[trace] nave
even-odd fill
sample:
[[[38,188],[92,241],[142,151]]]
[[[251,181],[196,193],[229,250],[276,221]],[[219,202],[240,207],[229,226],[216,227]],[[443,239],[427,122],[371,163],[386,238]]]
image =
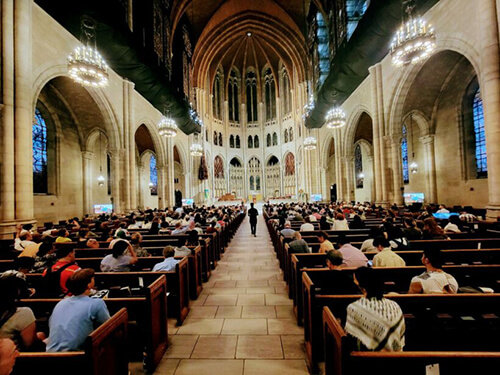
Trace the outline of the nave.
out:
[[[191,301],[191,309],[187,318],[181,326],[177,327],[173,324],[169,326],[170,345],[163,359],[157,367],[155,374],[162,375],[210,374],[253,375],[271,375],[278,374],[297,375],[308,374],[304,358],[303,343],[303,329],[297,326],[292,309],[292,300],[288,299],[286,286],[262,216],[258,216],[257,237],[251,236],[248,218],[244,220],[207,283],[203,284],[203,291],[196,301]]]

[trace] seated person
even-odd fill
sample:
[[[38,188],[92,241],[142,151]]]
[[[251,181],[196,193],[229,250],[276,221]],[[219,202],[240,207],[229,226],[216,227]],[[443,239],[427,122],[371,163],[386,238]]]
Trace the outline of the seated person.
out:
[[[285,244],[285,247],[289,248],[288,249],[289,253],[310,253],[308,245],[306,241],[302,239],[302,237],[299,231],[295,231],[293,236],[294,240],[289,243]]]
[[[188,227],[182,227],[181,222],[177,222],[175,225],[175,229],[171,232],[172,235],[181,234],[185,233],[187,231]]]
[[[331,270],[335,270],[335,276],[334,280],[331,284],[331,288],[334,288],[334,294],[360,294],[360,289],[355,283],[350,273],[346,272],[341,272],[343,265],[343,258],[341,253],[337,250],[330,250],[326,255],[326,261],[327,267]]]
[[[450,212],[446,207],[445,205],[440,205],[438,210],[435,212],[440,213],[448,213]]]
[[[370,230],[369,238],[363,241],[362,245],[360,250],[363,252],[376,252],[377,248],[373,245],[374,240],[378,237],[383,236],[383,232],[381,228],[377,227],[372,227]]]
[[[343,258],[343,265],[346,267],[352,267],[356,268],[361,267],[367,267],[368,260],[364,254],[358,249],[350,244],[350,242],[345,235],[338,236],[338,242],[339,250],[342,254]]]
[[[436,220],[432,217],[429,217],[424,219],[423,238],[424,240],[435,239],[448,239],[448,238],[445,234],[443,229],[437,224]]]
[[[46,337],[42,333],[36,333],[36,320],[32,310],[28,307],[17,307],[18,303],[21,298],[26,298],[30,296],[30,292],[27,287],[25,275],[15,271],[6,271],[0,277],[0,338],[13,340],[19,351],[36,350],[42,350],[43,346],[42,340]]]
[[[68,289],[72,296],[64,299],[57,303],[49,320],[49,328],[50,332],[47,347],[47,352],[60,352],[82,350],[85,342],[88,335],[100,325],[111,317],[104,301],[98,298],[90,298],[89,296],[95,284],[94,277],[94,270],[90,269],[81,269],[73,274],[68,281]]]
[[[305,223],[301,225],[300,230],[300,232],[314,231],[314,225],[310,223],[310,220],[308,216],[306,216],[305,219]]]
[[[131,238],[130,242],[134,251],[135,251],[137,257],[150,257],[151,255],[146,249],[142,248],[142,242],[143,236],[139,233],[134,233]]]
[[[349,230],[349,226],[348,223],[343,214],[338,213],[332,226],[332,230]]]
[[[58,236],[55,241],[57,243],[61,243],[72,242],[72,241],[69,237],[69,233],[65,228],[61,228],[58,232]]]
[[[15,363],[16,359],[19,355],[18,350],[14,342],[10,339],[0,339],[0,375],[8,375],[12,373]]]
[[[420,275],[416,276],[412,278],[408,293],[415,294],[413,293],[434,294],[455,294],[458,290],[458,284],[455,278],[442,270],[441,250],[428,248],[423,251],[422,262],[426,268],[426,271]]]
[[[155,264],[152,271],[172,271],[174,270],[176,265],[179,261],[179,260],[174,259],[175,249],[171,246],[166,246],[163,250],[163,255],[165,259],[162,262]]]
[[[317,238],[320,244],[319,253],[325,253],[331,250],[335,250],[333,245],[328,239],[328,235],[326,232],[322,231],[317,235]]]
[[[35,243],[32,239],[32,235],[30,231],[22,229],[22,225],[18,224],[16,228],[16,235],[14,243],[14,249],[18,251],[23,251],[28,245],[35,244]]]
[[[50,265],[56,263],[57,259],[53,243],[54,238],[46,237],[40,246],[39,250],[36,255],[34,259],[34,264],[30,272],[33,273],[43,273],[46,268]]]
[[[42,237],[39,233],[35,233],[31,235],[31,241],[33,242],[25,246],[23,251],[19,254],[19,257],[30,257],[34,258],[36,255],[42,242]]]
[[[409,240],[420,240],[422,237],[422,232],[417,228],[416,223],[414,219],[410,217],[406,217],[403,221],[404,227],[403,232],[405,237]]]
[[[57,259],[56,263],[46,268],[43,273],[44,278],[46,284],[44,293],[54,296],[66,295],[68,291],[66,284],[68,280],[73,274],[81,268],[75,263],[75,250],[69,247],[62,247],[56,250],[56,255]]]
[[[137,263],[138,259],[131,245],[125,240],[119,240],[114,243],[112,249],[112,253],[105,256],[101,261],[100,268],[102,272],[126,272],[130,271],[130,265]],[[131,255],[124,255],[124,251],[128,251]]]
[[[391,300],[384,298],[383,293],[383,284],[374,270],[366,267],[360,267],[355,272],[355,281],[360,288],[364,296],[358,300],[348,305],[345,328],[346,333],[350,336],[355,339],[354,350],[371,351],[402,351],[405,344],[405,322],[402,310],[398,304]]]
[[[46,223],[45,224],[45,229],[42,233],[42,236],[50,236],[54,230],[54,226],[52,222],[48,222]]]
[[[26,256],[21,256],[14,260],[15,268],[16,270],[25,275],[31,272],[35,262],[35,258]]]
[[[87,248],[99,248],[99,243],[95,238],[91,238],[87,240],[86,245]]]
[[[191,255],[191,249],[189,249],[186,245],[187,243],[187,239],[185,238],[179,238],[178,242],[178,246],[175,249],[175,256],[178,257],[188,256]]]
[[[378,237],[373,241],[373,245],[377,248],[378,254],[375,255],[373,259],[373,267],[402,267],[406,266],[405,261],[397,254],[393,252],[389,241],[384,237]]]
[[[462,223],[458,215],[453,215],[449,217],[449,221],[447,225],[443,228],[446,234],[447,233],[462,233],[461,229]]]
[[[284,225],[284,229],[282,229],[280,233],[286,238],[293,238],[295,232],[292,228],[291,230],[291,225],[290,221],[286,221]]]

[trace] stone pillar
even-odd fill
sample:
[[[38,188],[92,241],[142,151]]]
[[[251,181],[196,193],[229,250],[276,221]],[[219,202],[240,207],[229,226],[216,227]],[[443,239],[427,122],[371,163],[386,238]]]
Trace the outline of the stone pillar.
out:
[[[112,183],[111,190],[111,195],[113,199],[113,206],[114,212],[118,213],[122,212],[121,200],[120,191],[120,152],[117,150],[110,150],[111,166]]]
[[[135,122],[134,101],[133,99],[135,94],[134,89],[134,83],[126,80],[126,84],[128,93],[127,97],[128,103],[128,123],[123,124],[129,128],[127,133],[126,144],[128,156],[128,180],[126,180],[128,187],[128,194],[130,201],[128,208],[132,210],[136,209],[138,205],[137,200],[137,182],[138,178],[137,174],[136,159],[135,131],[136,129]]]
[[[129,87],[128,80],[124,79],[122,83],[123,95],[123,127],[124,147],[121,151],[121,156],[123,163],[123,176],[124,182],[123,186],[124,192],[123,191],[124,199],[124,208],[127,212],[131,209],[130,198],[130,170],[129,166],[130,162],[129,159],[130,155],[129,134],[131,131],[130,111],[129,104],[130,104],[129,97]]]
[[[344,197],[342,178],[342,172],[341,153],[339,144],[338,137],[334,137],[334,144],[335,152],[334,156],[335,160],[335,169],[337,193],[337,201],[342,201]]]
[[[403,197],[401,188],[403,187],[402,169],[401,152],[401,135],[397,134],[389,138],[390,146],[392,153],[391,158],[392,162],[393,184],[393,192],[394,190],[393,202],[399,205],[403,205]]]
[[[15,81],[14,104],[14,115],[15,133],[14,142],[15,164],[15,202],[16,220],[27,221],[33,220],[33,182],[32,159],[32,132],[33,112],[31,107],[32,89],[32,60],[31,56],[32,50],[32,0],[19,0],[14,2],[14,77]]]
[[[434,144],[434,135],[431,134],[419,138],[424,147],[425,164],[424,168],[425,168],[426,183],[428,196],[426,200],[430,203],[438,203],[437,200],[438,199],[437,194],[436,171],[435,155]]]
[[[89,151],[82,151],[82,165],[83,187],[83,214],[92,214],[92,209],[91,205],[92,203],[92,161],[94,157],[94,153]]]
[[[482,26],[479,28],[481,45],[480,76],[481,96],[483,101],[485,130],[487,146],[488,188],[488,205],[487,218],[496,219],[500,214],[500,60],[499,37],[498,12],[495,0],[479,0],[478,4],[479,24]]]
[[[352,155],[346,155],[348,156],[344,157],[344,162],[346,174],[346,190],[347,188],[346,196],[346,200],[349,201],[355,200],[355,186],[354,181],[355,177],[354,176],[354,156]]]
[[[367,165],[371,166],[369,178],[370,177],[371,188],[370,201],[372,203],[375,199],[375,179],[374,172],[375,174],[374,167],[374,160],[373,155],[369,155],[366,159]],[[364,171],[365,177],[364,181],[367,181],[367,173],[365,172]]]
[[[374,187],[373,192],[374,200],[378,203],[382,201],[381,178],[380,157],[381,149],[380,151],[379,134],[378,107],[377,94],[377,70],[375,65],[369,68],[371,84],[371,90],[373,114],[372,123],[373,121],[373,148],[374,152],[373,159],[373,173]]]
[[[167,207],[173,207],[175,204],[175,199],[174,176],[174,159],[173,150],[174,142],[172,138],[166,138],[167,162],[167,180],[165,184],[167,189],[166,196],[166,202],[163,203]]]
[[[165,207],[166,197],[166,192],[164,180],[165,180],[165,169],[167,169],[163,166],[164,165],[160,163],[158,164],[157,165],[157,183],[158,209],[162,209]]]
[[[15,232],[15,213],[14,209],[15,205],[14,186],[15,186],[14,167],[14,37],[13,22],[14,12],[13,1],[2,1],[1,4],[1,41],[2,81],[2,104],[0,108],[2,112],[1,119],[2,123],[1,127],[0,148],[1,156],[0,201],[0,238],[8,238],[11,234]]]

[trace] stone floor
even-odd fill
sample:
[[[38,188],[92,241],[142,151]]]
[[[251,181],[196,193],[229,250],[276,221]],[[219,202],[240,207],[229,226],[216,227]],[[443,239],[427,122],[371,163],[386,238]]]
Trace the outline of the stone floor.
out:
[[[248,218],[243,222],[211,277],[197,300],[191,302],[191,310],[182,327],[175,327],[173,320],[169,326],[170,346],[155,373],[163,375],[224,375],[272,375],[277,374],[297,375],[308,374],[304,358],[303,339],[303,329],[298,326],[293,318],[292,303],[286,293],[286,287],[263,218],[259,216],[256,239],[251,235]]]

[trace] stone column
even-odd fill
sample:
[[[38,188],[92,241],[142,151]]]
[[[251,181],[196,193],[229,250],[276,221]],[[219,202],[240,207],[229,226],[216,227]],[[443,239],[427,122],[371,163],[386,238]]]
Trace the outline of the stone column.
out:
[[[495,0],[478,0],[479,27],[481,45],[480,76],[481,96],[483,101],[485,130],[487,146],[488,188],[488,206],[487,217],[491,219],[496,219],[500,214],[500,61],[499,38],[498,11]]]
[[[343,199],[343,186],[342,179],[341,154],[339,144],[338,137],[334,137],[334,144],[335,152],[334,156],[335,160],[335,172],[336,178],[335,176],[337,191],[337,201],[342,201]]]
[[[354,156],[350,154],[345,157],[346,178],[347,180],[346,187],[347,191],[346,198],[349,201],[355,200],[355,187],[354,164]]]
[[[166,138],[167,162],[167,180],[165,184],[167,189],[166,196],[166,202],[163,203],[167,207],[173,207],[175,204],[175,199],[174,176],[174,161],[173,150],[174,142],[172,138]]]
[[[127,81],[127,87],[128,93],[127,97],[128,101],[128,115],[129,123],[124,125],[129,127],[127,134],[126,142],[128,155],[128,167],[129,171],[128,176],[129,179],[126,182],[128,186],[128,195],[130,198],[130,203],[128,208],[132,210],[137,208],[137,183],[138,175],[137,177],[136,157],[135,132],[136,128],[135,123],[135,119],[134,102],[133,98],[135,94],[133,82]]]
[[[374,152],[373,159],[373,172],[374,188],[373,193],[374,199],[377,203],[382,201],[381,178],[380,157],[381,149],[380,151],[379,134],[378,109],[377,92],[377,70],[375,65],[369,68],[371,84],[371,90],[373,114],[373,148]]]
[[[0,238],[5,237],[10,237],[10,234],[15,232],[14,189],[15,184],[14,169],[14,41],[13,22],[14,12],[13,1],[2,1],[1,6],[1,28],[1,32],[2,90],[2,104],[0,108],[2,112],[1,121],[2,121],[0,141],[1,143],[0,151],[2,155],[1,169],[0,208]]]
[[[424,145],[425,167],[424,165],[425,170],[427,191],[428,196],[426,200],[430,203],[438,203],[437,200],[438,199],[437,194],[436,171],[435,155],[434,144],[434,135],[432,134],[420,137],[420,142]]]
[[[158,164],[157,165],[157,183],[158,205],[158,209],[162,209],[165,207],[166,197],[166,192],[164,180],[165,180],[165,169],[167,169],[163,166],[164,165],[160,163]]]
[[[390,146],[392,153],[391,158],[392,162],[393,184],[393,188],[394,194],[393,199],[394,203],[399,205],[403,204],[403,197],[401,188],[403,187],[402,171],[401,152],[401,134],[396,134],[389,138]]]
[[[32,60],[31,56],[32,50],[32,0],[19,0],[14,2],[14,77],[15,81],[14,104],[14,113],[15,133],[14,142],[15,164],[15,200],[16,220],[29,221],[33,220],[33,182],[32,159],[32,132],[33,112],[31,107],[32,87]]]
[[[82,151],[82,166],[83,188],[83,215],[92,213],[92,209],[91,205],[92,201],[92,161],[94,157],[94,153],[89,151]]]
[[[370,173],[370,177],[371,189],[370,200],[372,203],[375,199],[375,190],[374,165],[373,167],[374,160],[373,155],[369,155],[366,159],[367,165],[371,166]],[[364,181],[368,180],[367,179],[367,173],[365,172],[364,171],[365,177]]]
[[[124,79],[122,83],[123,97],[123,129],[124,147],[121,151],[121,156],[123,163],[123,175],[124,182],[123,186],[124,192],[124,208],[127,212],[131,209],[130,204],[130,170],[129,165],[130,163],[129,158],[130,156],[129,133],[131,130],[131,122],[129,117],[130,113],[129,103],[129,95],[128,80]]]
[[[111,195],[113,199],[113,206],[114,212],[118,213],[122,212],[121,200],[120,191],[120,152],[117,150],[110,150],[109,152],[111,160],[111,172],[112,178]]]

